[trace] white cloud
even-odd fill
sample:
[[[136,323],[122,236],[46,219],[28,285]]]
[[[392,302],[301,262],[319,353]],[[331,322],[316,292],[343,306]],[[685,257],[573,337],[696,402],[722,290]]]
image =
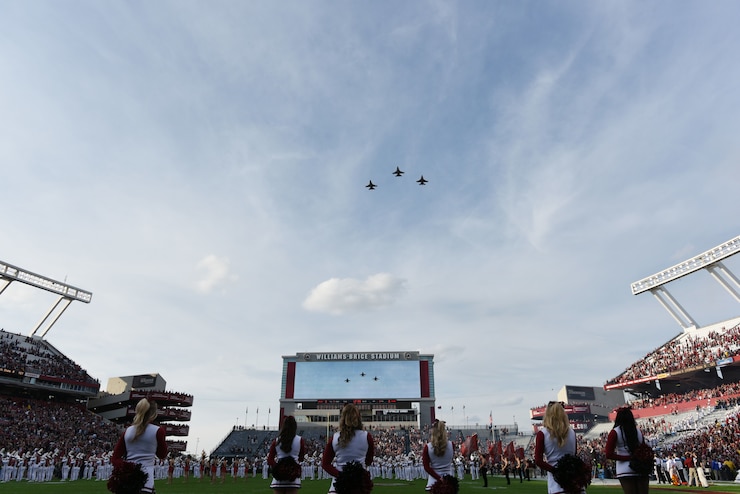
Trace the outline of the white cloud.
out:
[[[516,396],[505,397],[500,400],[500,405],[505,406],[519,405],[524,403],[524,398],[520,395]],[[530,402],[525,405],[533,406]]]
[[[404,290],[405,280],[398,278],[386,273],[379,273],[362,280],[347,278],[342,279],[332,278],[317,285],[311,292],[304,302],[303,307],[308,310],[318,312],[324,312],[337,315],[349,312],[373,310],[392,305]]]
[[[237,276],[230,273],[230,262],[228,258],[219,257],[212,254],[207,256],[197,263],[197,269],[203,274],[196,284],[196,291],[203,293],[209,293],[228,282],[232,282],[237,280]]]

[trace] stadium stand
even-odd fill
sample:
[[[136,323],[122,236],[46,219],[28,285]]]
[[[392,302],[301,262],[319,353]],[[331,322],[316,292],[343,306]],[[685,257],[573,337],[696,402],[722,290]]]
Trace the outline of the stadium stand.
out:
[[[735,480],[736,465],[740,464],[740,445],[736,438],[740,408],[740,318],[735,318],[702,328],[686,330],[632,364],[621,374],[607,382],[605,387],[623,389],[637,397],[629,402],[640,427],[658,454],[656,473],[657,480],[665,475],[665,461],[695,455],[709,477],[716,481]],[[601,453],[601,444],[609,428],[601,427],[583,435],[582,440],[587,443],[597,458]],[[685,481],[684,474],[679,466],[679,477]],[[609,416],[613,421],[614,412]]]
[[[662,380],[672,376],[681,376],[681,381],[691,378],[711,377],[703,376],[697,373],[723,365],[729,365],[734,377],[738,377],[740,370],[730,365],[737,362],[740,351],[740,318],[738,318],[709,326],[681,333],[663,345],[632,364],[621,374],[607,382],[607,387],[613,388],[620,387],[624,389],[628,386],[658,379]]]
[[[122,386],[112,388],[121,392],[114,394],[107,392],[102,392],[95,398],[88,400],[87,408],[104,418],[121,425],[129,425],[134,417],[136,404],[143,398],[156,401],[159,407],[157,421],[166,431],[168,447],[171,452],[180,452],[185,451],[187,445],[186,441],[171,440],[171,436],[180,437],[187,437],[189,433],[189,425],[179,423],[190,421],[191,413],[188,407],[192,406],[194,397],[190,394],[165,390],[166,382],[157,373],[147,375],[131,376],[111,379],[108,384],[123,382]],[[147,387],[141,388],[136,388],[131,384],[143,379],[147,382]]]
[[[738,280],[722,261],[738,253],[739,236],[712,249],[632,284],[633,295],[650,292],[682,327],[681,332],[630,365],[621,373],[604,384],[604,391],[622,390],[646,438],[657,451],[655,476],[658,481],[665,481],[665,471],[672,463],[696,454],[698,465],[706,470],[707,477],[717,481],[735,479],[737,465],[740,460],[740,444],[737,440],[740,397],[740,316],[701,327],[666,289],[667,284],[705,269],[736,301],[740,301]],[[581,451],[590,456],[595,466],[594,474],[608,477],[613,474],[613,466],[603,457],[603,448],[615,415],[615,409],[608,414],[609,422],[597,423],[578,436]],[[678,469],[682,481],[686,482],[681,464]]]
[[[115,441],[132,413],[131,404],[142,397],[156,392],[158,401],[163,402],[163,418],[174,421],[189,421],[193,396],[163,389],[140,391],[130,384],[140,376],[129,376],[122,391],[101,394],[99,382],[42,338],[0,331],[0,337],[0,429],[0,480],[105,480],[110,473],[109,458]],[[605,390],[624,390],[633,398],[629,403],[646,438],[657,452],[656,479],[660,479],[666,464],[693,454],[710,479],[717,482],[735,480],[740,455],[740,317],[699,328],[685,326],[684,331],[634,363],[604,385]],[[268,473],[265,457],[277,431],[233,427],[207,459],[204,451],[201,458],[177,454],[187,446],[183,440],[174,449],[175,478],[192,471],[195,477],[203,477],[212,465],[231,463],[234,478]],[[524,466],[533,457],[534,435],[519,431],[517,425],[475,428],[450,426],[449,434],[456,447],[457,474],[476,475],[476,463],[481,455],[493,455],[493,475],[502,473],[505,459],[512,466],[518,458]],[[373,476],[408,480],[425,476],[418,463],[424,445],[429,439],[429,428],[412,426],[376,427],[369,425],[376,443],[376,461],[370,470]],[[594,416],[612,408],[597,398],[588,403],[567,403],[578,425],[590,423],[588,431],[577,429],[580,453],[592,460],[594,477],[611,478],[615,465],[604,458],[603,450],[612,422],[597,422]],[[307,444],[306,478],[325,478],[318,465],[328,435],[335,429],[316,426],[299,429]],[[462,445],[471,435],[478,435],[478,450],[465,457],[459,454]],[[167,430],[174,435],[187,436],[187,426],[169,425]],[[167,464],[163,462],[156,469],[157,478],[167,477]],[[527,468],[527,475],[539,475],[535,468]],[[600,418],[613,420],[613,412]]]
[[[8,480],[12,471],[17,479],[22,467],[26,475],[51,477],[57,469],[61,476],[61,464],[72,465],[95,464],[110,452],[121,431],[119,427],[87,410],[85,404],[88,398],[98,391],[99,383],[77,364],[60,352],[47,341],[35,336],[27,336],[0,330],[0,354],[3,364],[0,370],[0,441],[3,466],[0,479]]]
[[[276,435],[276,431],[249,429],[235,426],[212,452],[210,456],[229,459],[238,458],[261,458],[267,455],[272,440]]]
[[[47,399],[38,399],[23,397],[0,396],[0,443],[7,449],[9,445],[18,455],[36,451],[50,452],[58,456],[62,454],[96,454],[110,451],[120,435],[120,428],[89,412],[83,405],[58,401],[51,402]]]
[[[25,336],[18,334],[7,332],[3,328],[0,332],[0,355],[2,359],[2,366],[0,370],[0,385],[18,388],[44,388],[50,391],[75,394],[81,396],[94,396],[100,388],[100,383],[74,362],[60,352],[48,342],[39,337]]]

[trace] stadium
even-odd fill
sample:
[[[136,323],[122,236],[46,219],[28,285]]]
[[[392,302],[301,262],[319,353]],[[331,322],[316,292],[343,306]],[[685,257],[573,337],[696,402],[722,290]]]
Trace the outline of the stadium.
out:
[[[176,454],[186,449],[193,396],[187,393],[167,391],[165,379],[157,373],[110,378],[106,389],[102,391],[99,380],[88,374],[85,369],[54,346],[46,336],[72,302],[91,303],[93,293],[4,262],[0,262],[0,296],[15,282],[56,294],[56,300],[28,336],[0,329],[0,349],[2,357],[0,368],[0,395],[2,432],[0,436],[3,469],[0,473],[1,481],[17,480],[42,481],[65,477],[70,480],[100,478],[110,474],[110,455],[124,424],[131,424],[136,403],[145,397],[155,400],[160,404],[158,422],[165,428],[169,450]]]
[[[55,293],[59,298],[29,335],[1,331],[0,404],[2,469],[0,479],[33,481],[103,479],[110,474],[109,456],[124,424],[130,423],[135,403],[144,396],[160,402],[159,423],[166,428],[174,476],[204,475],[208,464],[230,465],[215,474],[237,477],[267,476],[266,454],[277,430],[231,426],[221,443],[209,454],[188,449],[189,420],[195,397],[188,393],[166,390],[166,380],[157,373],[109,378],[106,390],[71,357],[63,354],[45,336],[71,302],[91,303],[92,293],[0,261],[0,296],[15,282]],[[706,271],[736,301],[740,301],[740,282],[723,262],[740,251],[740,236],[631,284],[633,295],[651,294],[680,326],[682,331],[634,362],[626,362],[624,371],[601,385],[566,384],[553,398],[563,402],[571,424],[578,435],[580,451],[592,459],[595,477],[613,478],[613,465],[603,456],[605,438],[613,424],[615,409],[628,403],[657,455],[654,481],[666,480],[665,461],[694,453],[712,481],[734,481],[740,456],[735,438],[740,434],[740,316],[701,326],[668,290],[670,283]],[[376,438],[378,466],[373,475],[406,479],[424,477],[418,461],[437,412],[434,379],[434,355],[403,349],[324,353],[304,352],[283,356],[278,406],[280,419],[293,415],[308,446],[305,478],[323,478],[318,460],[329,435],[335,430],[343,405],[353,403],[360,409],[364,425]],[[476,478],[480,456],[491,455],[494,473],[501,473],[504,462],[519,465],[515,475],[537,477],[532,461],[535,434],[541,424],[545,406],[535,404],[530,408],[531,429],[526,430],[514,423],[472,427],[448,424],[450,435],[459,451],[464,445],[469,451],[457,458],[463,474]],[[158,475],[163,478],[173,474],[164,461]],[[682,481],[689,480],[682,464],[677,468]]]

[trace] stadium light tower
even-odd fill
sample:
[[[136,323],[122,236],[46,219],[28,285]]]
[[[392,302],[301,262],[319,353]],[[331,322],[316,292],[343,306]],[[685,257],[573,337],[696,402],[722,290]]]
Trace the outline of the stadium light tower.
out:
[[[33,336],[46,324],[39,336],[43,338],[61,316],[72,301],[79,301],[90,304],[92,293],[75,287],[62,282],[51,279],[1,261],[0,262],[0,296],[10,284],[15,281],[57,294],[59,297],[29,335]]]
[[[740,303],[740,281],[721,261],[732,256],[740,251],[740,235],[709,250],[680,263],[631,284],[632,295],[637,295],[649,290],[685,331],[699,326],[697,323],[663,285],[703,269],[707,270],[712,276],[736,301]]]

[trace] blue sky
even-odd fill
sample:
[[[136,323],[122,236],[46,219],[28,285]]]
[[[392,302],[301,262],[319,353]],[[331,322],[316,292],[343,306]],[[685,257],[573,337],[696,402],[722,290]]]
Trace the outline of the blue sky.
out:
[[[528,409],[552,399],[562,385],[600,385],[681,330],[650,295],[631,296],[630,283],[737,236],[736,199],[739,184],[740,42],[738,2],[456,2],[49,2],[0,2],[0,74],[1,260],[94,292],[91,305],[74,303],[46,337],[104,383],[112,376],[160,372],[171,389],[195,394],[190,447],[213,449],[234,423],[256,422],[251,410],[277,410],[283,356],[305,351],[417,351],[434,354],[437,401],[451,423],[509,423],[529,424]],[[738,315],[738,306],[705,272],[669,285],[670,290],[702,325]],[[27,334],[54,300],[53,296],[13,285],[0,296],[2,327]],[[399,179],[390,174],[397,165],[407,173]],[[430,182],[423,188],[414,182],[423,174]],[[739,260],[725,263],[740,275]]]

